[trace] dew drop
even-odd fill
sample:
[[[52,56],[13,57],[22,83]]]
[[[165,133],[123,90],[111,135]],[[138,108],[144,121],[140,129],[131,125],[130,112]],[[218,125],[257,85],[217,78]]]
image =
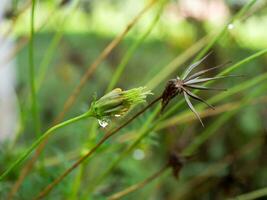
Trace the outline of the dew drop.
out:
[[[231,24],[228,24],[228,29],[231,30],[235,27],[234,26],[231,22]]]
[[[104,120],[98,120],[99,125],[103,128],[106,128],[104,127],[108,126],[108,122]]]
[[[140,160],[144,159],[145,155],[144,151],[141,149],[138,149],[134,150],[133,154],[133,158],[137,160]]]

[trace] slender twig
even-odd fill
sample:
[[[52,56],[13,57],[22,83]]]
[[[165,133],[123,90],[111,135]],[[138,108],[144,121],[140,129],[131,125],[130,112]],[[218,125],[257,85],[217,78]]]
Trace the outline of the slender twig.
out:
[[[41,191],[35,199],[40,199],[44,197],[59,183],[70,173],[82,163],[96,151],[102,144],[112,136],[118,132],[123,128],[129,124],[135,119],[142,114],[148,109],[152,106],[157,102],[161,100],[162,97],[160,96],[154,100],[141,110],[124,123],[120,126],[111,131],[106,133],[103,137],[88,153],[83,156],[77,161],[69,168],[57,178],[43,190]]]
[[[169,165],[165,165],[165,166],[155,173],[146,179],[125,189],[112,195],[107,199],[110,200],[116,200],[121,198],[129,194],[130,193],[142,188],[153,181],[157,178],[159,177],[168,169]]]

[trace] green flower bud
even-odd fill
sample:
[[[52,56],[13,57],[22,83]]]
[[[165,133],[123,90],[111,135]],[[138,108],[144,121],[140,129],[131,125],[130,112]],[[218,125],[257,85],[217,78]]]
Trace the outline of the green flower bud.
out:
[[[116,117],[120,116],[126,113],[132,107],[138,104],[146,102],[146,96],[152,94],[152,93],[144,88],[145,87],[138,87],[140,88],[136,88],[129,90],[127,90],[123,91],[122,89],[118,88],[115,89],[105,95],[98,100],[93,101],[90,108],[90,112],[91,112],[93,116],[100,120],[105,120],[105,121],[110,118],[115,116]]]

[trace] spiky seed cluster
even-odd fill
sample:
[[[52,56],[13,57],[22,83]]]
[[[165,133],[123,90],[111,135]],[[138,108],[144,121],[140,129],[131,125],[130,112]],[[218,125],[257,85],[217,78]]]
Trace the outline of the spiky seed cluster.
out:
[[[186,69],[182,77],[183,78],[177,77],[176,79],[172,79],[168,82],[162,95],[162,110],[166,107],[170,100],[176,96],[178,94],[183,94],[186,101],[189,107],[199,120],[204,128],[204,125],[199,115],[193,106],[189,98],[190,97],[194,99],[204,103],[213,109],[214,109],[214,107],[195,94],[190,91],[189,89],[210,90],[220,90],[222,91],[227,89],[217,88],[211,88],[200,85],[202,83],[204,83],[213,80],[222,79],[228,77],[232,77],[236,75],[222,76],[215,77],[209,78],[199,78],[203,75],[213,70],[223,66],[229,63],[227,63],[217,66],[204,70],[197,72],[194,74],[190,75],[191,71],[201,63],[209,56],[207,55],[199,61],[193,64]]]
[[[146,97],[151,94],[153,94],[148,90],[147,90],[143,87],[138,87],[140,88],[136,88],[128,90],[123,91],[122,89],[118,88],[115,89],[105,95],[98,100],[93,101],[90,108],[90,112],[91,112],[93,116],[100,120],[107,119],[116,116],[120,116],[126,113],[131,107],[136,105],[142,103],[146,102]]]

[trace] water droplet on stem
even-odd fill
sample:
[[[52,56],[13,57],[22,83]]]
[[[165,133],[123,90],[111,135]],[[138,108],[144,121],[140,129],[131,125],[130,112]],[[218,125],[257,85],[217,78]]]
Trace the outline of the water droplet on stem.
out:
[[[145,155],[144,151],[141,149],[136,149],[135,151],[134,149],[133,155],[134,159],[139,160],[140,160],[144,159]]]
[[[231,30],[235,27],[234,26],[231,22],[231,24],[228,24],[228,29]]]
[[[103,128],[106,128],[104,127],[108,126],[108,122],[104,120],[98,120],[99,125]]]

